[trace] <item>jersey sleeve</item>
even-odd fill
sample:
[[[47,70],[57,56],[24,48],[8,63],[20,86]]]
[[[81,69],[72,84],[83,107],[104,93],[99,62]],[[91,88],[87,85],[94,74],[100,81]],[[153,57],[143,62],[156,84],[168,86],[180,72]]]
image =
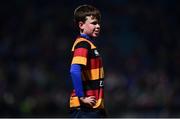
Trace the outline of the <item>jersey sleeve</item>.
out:
[[[88,52],[90,49],[90,44],[89,43],[85,41],[82,41],[78,43],[77,44],[74,49],[72,61],[71,65],[72,64],[76,64],[87,65],[88,53]]]
[[[80,97],[84,97],[83,87],[82,83],[81,70],[81,65],[76,64],[72,64],[71,67],[70,71],[72,80],[73,81],[73,85],[75,90],[76,96]]]

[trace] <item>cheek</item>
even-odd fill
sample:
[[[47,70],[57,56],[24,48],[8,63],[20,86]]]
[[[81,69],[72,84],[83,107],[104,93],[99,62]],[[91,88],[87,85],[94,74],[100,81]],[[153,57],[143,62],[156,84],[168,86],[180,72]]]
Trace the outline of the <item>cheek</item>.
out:
[[[94,30],[94,26],[92,25],[88,25],[88,30],[90,31]]]
[[[89,32],[91,28],[89,25],[86,25],[84,28],[85,33],[86,32]]]
[[[85,26],[87,30],[88,29],[90,28],[90,25],[87,25]]]

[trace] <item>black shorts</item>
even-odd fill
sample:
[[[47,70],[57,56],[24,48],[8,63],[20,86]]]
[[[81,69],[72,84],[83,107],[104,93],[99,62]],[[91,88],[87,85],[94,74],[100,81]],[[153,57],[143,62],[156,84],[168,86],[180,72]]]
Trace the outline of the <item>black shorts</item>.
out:
[[[106,111],[103,109],[97,109],[83,108],[79,108],[75,109],[70,109],[69,113],[70,111],[70,117],[73,118],[106,118],[107,116]]]

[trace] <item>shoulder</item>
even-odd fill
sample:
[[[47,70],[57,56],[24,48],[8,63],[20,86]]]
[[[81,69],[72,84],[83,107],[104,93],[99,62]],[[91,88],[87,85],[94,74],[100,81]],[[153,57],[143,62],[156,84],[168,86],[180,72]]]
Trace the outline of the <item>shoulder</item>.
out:
[[[89,41],[83,38],[77,38],[75,42],[74,43],[74,44],[72,48],[72,52],[73,51],[78,48],[85,48],[89,50],[91,49],[91,45]]]
[[[77,48],[85,48],[90,49],[91,47],[91,45],[86,41],[80,41],[82,42],[78,42],[75,46],[75,50]]]

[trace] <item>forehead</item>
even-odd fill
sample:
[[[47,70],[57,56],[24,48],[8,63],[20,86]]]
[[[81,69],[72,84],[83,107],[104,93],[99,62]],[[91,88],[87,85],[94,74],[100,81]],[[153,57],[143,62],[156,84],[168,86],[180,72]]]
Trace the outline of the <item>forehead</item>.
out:
[[[97,21],[99,20],[95,17],[91,15],[92,16],[86,16],[86,21]]]

